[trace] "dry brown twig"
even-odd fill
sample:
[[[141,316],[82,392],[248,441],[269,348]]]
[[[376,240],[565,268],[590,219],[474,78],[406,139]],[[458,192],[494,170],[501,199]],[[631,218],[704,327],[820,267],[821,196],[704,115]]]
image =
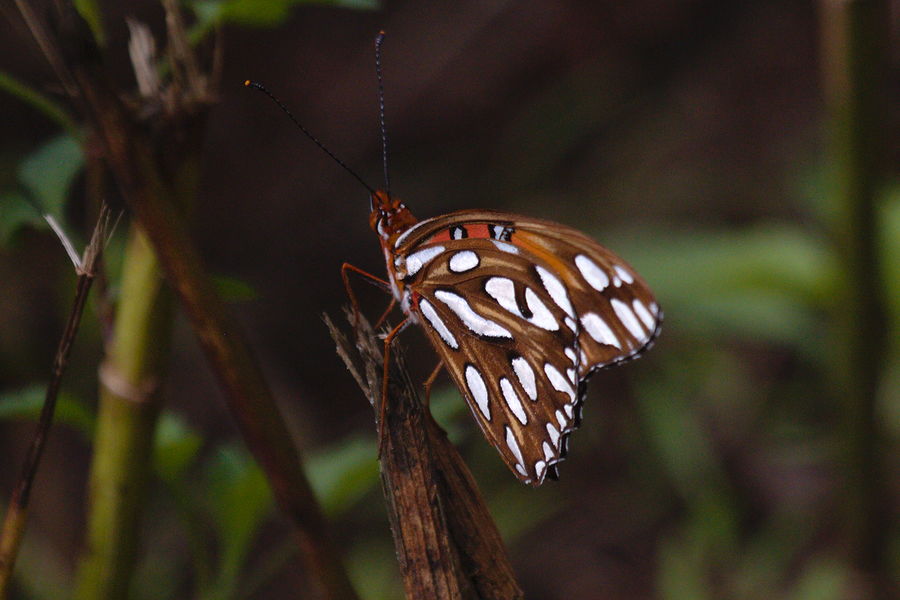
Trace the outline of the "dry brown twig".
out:
[[[12,573],[27,523],[28,507],[34,481],[52,424],[59,391],[95,275],[108,235],[110,223],[110,208],[103,202],[90,241],[79,260],[75,264],[77,278],[75,298],[64,330],[57,348],[49,381],[36,430],[11,496],[0,534],[0,598],[6,598]],[[61,240],[67,238],[60,233]]]
[[[464,598],[509,599],[524,597],[515,578],[499,533],[470,473],[460,455],[420,400],[406,370],[401,352],[396,348],[391,351],[392,359],[384,434],[386,438],[381,460],[382,485],[407,598],[452,599]],[[326,323],[337,345],[338,352],[378,415],[381,396],[382,342],[362,316],[354,327],[355,339],[352,343],[325,315]],[[354,325],[353,311],[347,311],[347,320]]]

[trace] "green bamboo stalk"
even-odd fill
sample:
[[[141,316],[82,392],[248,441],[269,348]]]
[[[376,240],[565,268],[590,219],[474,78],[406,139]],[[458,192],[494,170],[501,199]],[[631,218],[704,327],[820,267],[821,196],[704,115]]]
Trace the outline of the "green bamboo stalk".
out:
[[[77,572],[74,597],[82,600],[126,597],[135,562],[141,513],[150,466],[154,434],[161,403],[159,385],[168,355],[173,309],[173,299],[163,280],[156,257],[140,229],[133,224],[124,258],[120,296],[113,334],[106,359],[100,368],[100,395],[92,465],[89,483],[89,508],[86,549]]]
[[[840,448],[842,463],[844,547],[851,563],[865,581],[863,594],[876,598],[888,597],[887,559],[888,510],[884,468],[880,456],[884,434],[877,420],[877,399],[887,354],[885,291],[879,254],[878,197],[885,179],[884,157],[887,108],[886,96],[889,10],[885,0],[834,0],[822,2],[823,71],[830,128],[830,160],[833,189],[834,227],[841,267],[841,279],[835,301],[836,328],[833,377],[840,410]]]

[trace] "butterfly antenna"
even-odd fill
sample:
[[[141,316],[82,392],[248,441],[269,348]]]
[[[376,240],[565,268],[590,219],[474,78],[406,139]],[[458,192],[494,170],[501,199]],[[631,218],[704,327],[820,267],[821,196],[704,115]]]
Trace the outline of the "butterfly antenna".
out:
[[[390,199],[390,184],[388,166],[388,141],[385,114],[384,85],[383,80],[382,55],[382,47],[385,36],[385,32],[382,30],[377,35],[375,41],[375,54],[376,72],[378,84],[378,102],[382,150],[384,181],[386,194]]]
[[[304,127],[289,109],[276,96],[260,83],[249,80],[244,80],[244,86],[256,89],[262,92],[278,105],[281,110],[285,113],[302,132],[306,136],[339,165],[351,175],[368,190],[370,194],[374,194],[375,190],[369,185],[352,169],[343,161],[334,154],[329,149]]]

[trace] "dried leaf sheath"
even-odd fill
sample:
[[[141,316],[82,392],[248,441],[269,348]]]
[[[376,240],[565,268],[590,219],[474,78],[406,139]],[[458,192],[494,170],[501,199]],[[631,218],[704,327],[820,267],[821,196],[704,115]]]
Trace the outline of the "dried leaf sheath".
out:
[[[498,531],[461,457],[420,401],[405,369],[402,357],[395,346],[393,351],[385,428],[386,443],[381,459],[382,481],[407,598],[522,598],[522,593],[516,582]],[[326,321],[338,346],[338,351],[378,413],[381,389],[382,343],[363,319],[356,329],[356,346],[352,345],[326,317]]]

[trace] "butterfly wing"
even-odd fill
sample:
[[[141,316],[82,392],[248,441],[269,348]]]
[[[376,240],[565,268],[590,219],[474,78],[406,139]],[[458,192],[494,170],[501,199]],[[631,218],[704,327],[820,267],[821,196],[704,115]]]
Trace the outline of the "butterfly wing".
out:
[[[585,379],[596,369],[636,356],[651,343],[658,329],[660,314],[647,285],[618,257],[574,229],[544,221],[489,211],[464,211],[421,222],[398,238],[394,250],[396,273],[411,292],[410,311],[419,319],[486,436],[521,481],[536,485],[555,473],[555,464],[565,456],[567,435],[578,426]]]

